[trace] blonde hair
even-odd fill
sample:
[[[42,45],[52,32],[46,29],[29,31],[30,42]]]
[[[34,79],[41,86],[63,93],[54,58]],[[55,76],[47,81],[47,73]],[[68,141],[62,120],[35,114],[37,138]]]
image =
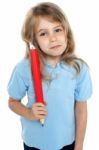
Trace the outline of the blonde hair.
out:
[[[44,3],[39,3],[39,4],[31,8],[28,12],[26,16],[25,22],[24,22],[22,30],[22,39],[25,41],[26,45],[26,58],[29,58],[29,52],[30,46],[29,48],[29,43],[32,43],[37,49],[39,53],[40,59],[40,63],[41,73],[43,77],[43,73],[44,65],[42,61],[43,53],[40,49],[38,43],[36,42],[35,31],[38,22],[38,18],[41,17],[47,17],[50,21],[55,22],[60,22],[63,26],[64,30],[66,33],[67,46],[65,52],[62,54],[61,59],[68,64],[73,67],[74,67],[78,75],[80,71],[80,66],[77,60],[78,59],[75,55],[74,52],[75,48],[75,44],[72,31],[67,18],[66,19],[66,15],[64,13],[56,4],[48,2],[42,2]],[[82,59],[81,61],[83,62]]]

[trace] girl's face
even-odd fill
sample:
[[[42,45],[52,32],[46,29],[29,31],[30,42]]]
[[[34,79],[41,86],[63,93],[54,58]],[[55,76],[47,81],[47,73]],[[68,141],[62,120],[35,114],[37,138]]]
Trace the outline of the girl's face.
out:
[[[37,27],[35,28],[37,29],[36,32],[36,39],[38,44],[40,48],[46,55],[46,57],[51,58],[51,57],[55,57],[60,58],[60,57],[66,49],[67,44],[66,41],[67,41],[66,38],[65,32],[61,24],[62,23],[56,22],[51,22],[49,21],[45,18],[39,18],[39,22]]]

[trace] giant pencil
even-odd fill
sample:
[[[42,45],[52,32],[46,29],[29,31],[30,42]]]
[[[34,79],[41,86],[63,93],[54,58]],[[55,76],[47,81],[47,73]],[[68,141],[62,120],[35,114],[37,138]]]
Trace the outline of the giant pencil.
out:
[[[39,102],[45,104],[43,96],[42,83],[40,69],[40,64],[39,57],[38,53],[36,49],[30,46],[30,53],[31,65],[32,75],[34,86],[36,101],[37,102]],[[40,121],[43,126],[44,123],[44,119],[41,119]]]

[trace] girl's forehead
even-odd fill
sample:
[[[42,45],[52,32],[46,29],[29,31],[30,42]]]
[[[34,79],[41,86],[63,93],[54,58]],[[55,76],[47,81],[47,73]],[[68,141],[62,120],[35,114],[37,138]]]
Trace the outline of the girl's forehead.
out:
[[[51,20],[50,18],[46,17],[38,17],[40,18],[36,18],[36,28],[40,27],[38,28],[43,27],[47,27],[54,26],[52,27],[59,25],[60,25],[62,24],[58,21]]]

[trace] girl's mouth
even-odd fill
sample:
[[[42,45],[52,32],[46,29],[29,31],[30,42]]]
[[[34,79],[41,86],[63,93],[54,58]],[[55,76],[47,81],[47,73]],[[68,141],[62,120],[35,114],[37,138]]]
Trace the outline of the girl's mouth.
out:
[[[55,49],[61,47],[61,45],[57,45],[50,47],[50,49]]]

